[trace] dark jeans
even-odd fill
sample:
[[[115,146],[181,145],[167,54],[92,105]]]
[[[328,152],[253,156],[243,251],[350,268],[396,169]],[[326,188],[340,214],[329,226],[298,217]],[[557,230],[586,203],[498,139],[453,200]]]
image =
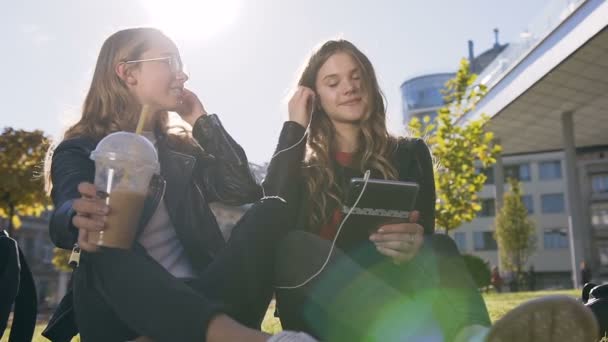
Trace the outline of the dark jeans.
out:
[[[345,252],[335,249],[328,264],[322,273],[304,286],[296,289],[277,289],[277,304],[283,328],[305,331],[323,340],[336,341],[401,341],[431,334],[434,328],[445,341],[450,341],[462,327],[473,324],[489,326],[490,322],[485,303],[468,272],[466,266],[453,241],[447,235],[432,235],[427,237],[418,255],[406,264],[398,265],[376,252],[372,243],[363,243],[358,249]],[[275,286],[292,286],[302,283],[319,269],[327,257],[331,243],[309,233],[299,231],[290,233],[281,243],[278,253]]]
[[[157,341],[204,341],[209,320],[220,312],[224,312],[243,324],[253,328],[259,328],[273,293],[272,281],[274,277],[273,266],[277,244],[287,233],[288,220],[287,205],[275,200],[267,200],[255,204],[243,217],[234,229],[226,247],[203,272],[199,278],[186,282],[173,277],[145,253],[133,251],[105,248],[98,252],[85,254],[75,274],[74,287],[74,300],[77,323],[83,341],[123,341],[145,335]]]

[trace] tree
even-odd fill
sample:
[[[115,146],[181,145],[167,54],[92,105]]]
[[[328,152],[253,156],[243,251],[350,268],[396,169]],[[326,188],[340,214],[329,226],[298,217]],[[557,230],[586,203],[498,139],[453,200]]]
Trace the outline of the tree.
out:
[[[72,270],[72,269],[69,265],[69,259],[72,251],[58,248],[54,248],[53,252],[53,256],[52,263],[57,271],[68,272]]]
[[[7,232],[12,235],[14,229],[18,229],[21,225],[20,216],[40,216],[42,212],[49,209],[50,201],[44,190],[44,185],[42,174],[44,158],[49,145],[49,140],[42,131],[37,130],[31,132],[23,130],[17,130],[7,127],[0,137],[0,186],[0,217],[7,219]]]
[[[495,235],[499,248],[501,266],[505,269],[514,272],[518,283],[523,277],[523,269],[530,255],[535,251],[536,245],[535,233],[536,231],[534,223],[528,217],[528,212],[521,198],[521,185],[519,181],[509,178],[510,190],[503,195],[503,207],[498,213],[495,220]]]
[[[409,128],[413,136],[423,138],[428,145],[435,160],[435,180],[437,196],[436,209],[436,225],[448,231],[458,228],[462,223],[472,221],[481,207],[478,192],[482,190],[486,179],[484,174],[477,172],[476,167],[478,163],[484,168],[494,164],[501,149],[499,145],[495,143],[493,133],[486,130],[489,117],[482,115],[479,119],[463,121],[462,117],[474,109],[476,105],[487,92],[485,85],[475,85],[476,75],[471,73],[468,59],[462,59],[459,69],[454,78],[446,82],[443,92],[445,105],[439,109],[436,117],[432,120],[427,116],[422,121],[415,117],[409,122]]]

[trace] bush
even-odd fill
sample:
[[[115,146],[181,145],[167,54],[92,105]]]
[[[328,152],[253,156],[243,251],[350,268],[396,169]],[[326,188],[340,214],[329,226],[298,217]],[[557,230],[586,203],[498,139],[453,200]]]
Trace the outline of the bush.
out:
[[[469,255],[465,254],[463,257],[468,270],[472,277],[478,288],[482,288],[486,287],[490,285],[491,275],[491,271],[488,262],[478,257],[473,255]]]

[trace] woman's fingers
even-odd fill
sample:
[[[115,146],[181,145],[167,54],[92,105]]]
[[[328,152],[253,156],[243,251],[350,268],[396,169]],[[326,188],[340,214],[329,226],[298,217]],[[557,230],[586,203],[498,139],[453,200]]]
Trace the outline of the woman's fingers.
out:
[[[82,196],[86,198],[93,198],[97,197],[97,191],[96,187],[92,184],[87,182],[83,182],[78,185],[78,191],[81,195]]]
[[[289,102],[288,106],[289,116],[290,120],[298,123],[304,127],[307,127],[309,122],[312,111],[315,94],[313,90],[309,88],[300,86],[293,95]]]
[[[81,230],[92,231],[102,231],[105,227],[105,217],[101,216],[93,216],[89,217],[76,214],[72,219],[72,222],[75,227]]]
[[[103,200],[98,199],[94,198],[82,198],[74,200],[72,206],[73,210],[80,216],[88,216],[95,215],[104,216],[109,214],[110,210],[109,206],[105,204]]]
[[[407,254],[390,249],[379,246],[375,247],[377,248],[378,252],[384,255],[393,259],[394,261],[398,263],[406,261],[412,258]]]
[[[81,249],[88,252],[94,252],[98,250],[98,247],[94,244],[88,242],[88,232],[85,230],[81,229],[79,230],[78,239],[78,244]]]

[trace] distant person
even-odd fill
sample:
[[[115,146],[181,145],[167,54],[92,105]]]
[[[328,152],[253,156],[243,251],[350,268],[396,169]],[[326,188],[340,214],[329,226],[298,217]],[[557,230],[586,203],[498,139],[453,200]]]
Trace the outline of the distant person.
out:
[[[528,280],[529,290],[531,291],[535,291],[536,289],[536,274],[535,269],[533,265],[531,265],[528,272]]]
[[[492,267],[491,278],[491,284],[498,293],[502,292],[503,280],[500,274],[499,270],[497,266]]]
[[[582,261],[580,265],[581,279],[581,286],[583,286],[586,284],[591,282],[592,274],[592,273],[590,268],[585,261]]]

